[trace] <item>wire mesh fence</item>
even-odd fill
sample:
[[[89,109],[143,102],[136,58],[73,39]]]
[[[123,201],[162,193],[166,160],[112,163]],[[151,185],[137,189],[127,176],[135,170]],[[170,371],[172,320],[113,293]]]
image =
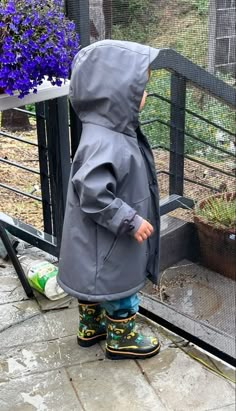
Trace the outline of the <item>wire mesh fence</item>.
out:
[[[120,0],[89,0],[90,37],[88,41],[92,42],[106,38],[135,41],[150,45],[157,48],[169,47],[189,58],[195,63],[214,72],[230,73],[235,78],[235,0]],[[72,1],[67,1],[69,8],[76,3]],[[85,12],[81,6],[80,13],[84,17]]]
[[[213,73],[231,85],[235,85],[235,0],[164,0],[95,0],[85,1],[65,0],[65,10],[69,17],[75,20],[77,29],[80,33],[82,45],[106,38],[136,41],[159,48],[168,47],[174,49],[195,63]],[[208,193],[233,189],[235,170],[235,111],[188,83],[186,92],[184,163],[185,181],[183,194],[196,200],[203,197]],[[22,167],[28,167],[32,164],[37,165],[37,143],[37,132],[33,114],[31,113],[31,133],[20,135],[21,139],[29,141],[28,145],[17,139],[17,132],[12,140],[7,137],[7,130],[2,129],[1,136],[1,184],[1,202],[6,210],[18,216],[23,214],[25,221],[42,228],[42,207],[39,200],[41,192],[39,175],[32,173],[30,178]],[[162,196],[168,195],[169,189],[170,114],[171,82],[171,74],[165,70],[153,71],[147,87],[149,97],[141,116],[142,127],[154,149],[154,153]],[[7,190],[9,180],[15,184],[15,192]],[[7,161],[19,163],[21,159],[22,163],[17,169]],[[19,186],[25,191],[25,197],[19,197]],[[33,209],[28,213],[28,203]]]
[[[194,85],[179,76],[184,82],[181,92],[184,105],[179,107],[175,95],[173,99],[173,73],[163,69],[152,70],[151,77],[147,85],[148,97],[145,107],[140,116],[141,126],[152,147],[155,160],[161,199],[173,193],[176,187],[182,195],[195,201],[205,199],[208,195],[235,191],[235,173],[236,169],[235,150],[235,113],[234,108],[210,95],[208,87],[197,87],[198,79]],[[231,86],[235,87],[235,70],[236,66],[235,49],[235,16],[236,4],[235,0],[94,0],[87,1],[76,0],[65,0],[65,13],[75,21],[81,40],[81,46],[106,38],[135,41],[159,48],[171,48]],[[14,133],[2,128],[0,132],[0,147],[1,151],[0,168],[1,177],[0,186],[0,196],[1,208],[5,213],[21,219],[39,229],[51,233],[57,224],[53,215],[52,202],[56,204],[47,180],[52,176],[47,169],[49,163],[47,134],[43,143],[40,136],[44,135],[44,119],[39,116],[35,122],[35,113],[30,112],[31,131],[26,133]],[[212,317],[214,326],[222,322],[222,329],[231,336],[234,299],[234,284],[219,278],[220,287],[230,293],[224,300],[221,295],[222,317],[220,309],[213,318],[211,313],[207,315],[207,302],[213,304],[218,295],[208,299],[211,284],[205,287],[205,280],[210,276],[214,284],[216,278],[208,273],[201,284],[193,271],[193,279],[200,291],[197,295],[198,308],[201,312],[194,317],[208,321],[208,317]],[[170,285],[183,294],[183,306],[192,296],[192,288],[184,287],[176,281],[164,284],[166,288]],[[193,217],[192,211],[174,210],[171,214],[190,221]],[[71,136],[72,156],[77,144],[75,129]],[[173,158],[176,166],[179,162],[180,178],[174,174]],[[208,247],[217,254],[218,248],[209,241]],[[231,322],[228,327],[225,315],[229,308]],[[172,145],[176,135],[180,136],[181,144]],[[173,122],[173,110],[182,115]],[[43,157],[46,164],[40,166]],[[52,181],[52,185],[58,182],[58,178]],[[202,300],[203,286],[206,291]],[[186,69],[191,70],[187,60]],[[219,82],[219,87],[224,88],[224,84]],[[53,147],[53,135],[51,141],[51,150]],[[204,76],[204,72],[198,72],[200,76]],[[40,121],[42,129],[40,133],[39,128]]]
[[[35,117],[35,113],[29,113],[30,119],[31,130],[18,132],[14,132],[1,128],[0,133],[0,148],[1,146],[0,171],[1,176],[0,183],[0,199],[1,210],[7,214],[20,219],[34,226],[39,229],[43,228],[42,198],[39,167],[38,143]]]

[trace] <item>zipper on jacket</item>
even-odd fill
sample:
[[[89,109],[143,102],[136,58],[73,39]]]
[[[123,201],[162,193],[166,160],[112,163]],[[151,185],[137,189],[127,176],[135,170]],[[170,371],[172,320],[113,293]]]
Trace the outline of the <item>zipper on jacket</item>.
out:
[[[112,243],[105,257],[104,258],[104,263],[108,260],[112,253],[117,243],[118,239],[118,236],[117,238],[116,236]]]
[[[148,180],[149,188],[151,196],[151,201],[153,201],[154,205],[159,207],[159,204],[156,204],[156,193],[154,189],[153,191],[153,186],[156,186],[158,191],[158,183],[156,178],[153,178],[153,171],[145,153],[144,149],[139,144],[139,148],[144,160],[145,168],[146,166]],[[156,268],[156,259],[158,254],[158,250],[155,246],[154,254],[153,269],[153,273],[151,273],[153,279],[156,278],[156,272],[155,274]],[[156,229],[160,229],[160,220],[159,213],[155,213],[155,221]],[[149,174],[152,178],[152,181],[149,181]],[[149,170],[149,172],[148,173],[147,166]],[[160,242],[160,237],[159,240]]]

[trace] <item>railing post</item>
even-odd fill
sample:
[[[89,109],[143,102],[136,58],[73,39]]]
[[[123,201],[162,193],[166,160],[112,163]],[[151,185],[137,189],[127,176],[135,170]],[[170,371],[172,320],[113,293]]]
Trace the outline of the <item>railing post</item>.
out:
[[[44,103],[40,102],[35,104],[36,114],[37,129],[38,143],[39,163],[40,171],[40,177],[42,201],[43,217],[44,227],[44,231],[49,234],[52,234],[52,220],[50,202],[50,195],[49,180],[48,165],[47,146],[46,137],[45,116]]]
[[[89,6],[89,0],[66,0],[65,5],[65,11],[68,18],[74,21],[77,33],[79,33],[80,37],[80,45],[81,47],[85,47],[90,44],[90,29]]]
[[[66,202],[67,190],[70,171],[70,156],[69,135],[68,110],[67,97],[61,97],[61,98],[50,100],[45,103],[46,107],[46,122],[48,146],[48,153],[50,177],[51,197],[53,221],[53,235],[57,237],[58,248],[60,245],[61,238]]]
[[[183,195],[184,183],[184,145],[185,115],[186,86],[186,80],[180,77],[175,74],[171,74],[171,102],[170,125],[171,125],[170,132],[170,164],[169,193],[170,195],[173,194]]]
[[[69,19],[74,20],[76,30],[80,37],[80,47],[82,48],[88,46],[90,43],[90,27],[89,4],[89,0],[65,0],[65,12]],[[78,146],[82,130],[82,124],[70,104],[70,115],[71,137],[71,154],[73,159],[75,153]]]
[[[71,157],[73,161],[73,159],[80,141],[80,139],[82,131],[82,124],[75,112],[73,108],[70,103],[70,121],[71,141]]]

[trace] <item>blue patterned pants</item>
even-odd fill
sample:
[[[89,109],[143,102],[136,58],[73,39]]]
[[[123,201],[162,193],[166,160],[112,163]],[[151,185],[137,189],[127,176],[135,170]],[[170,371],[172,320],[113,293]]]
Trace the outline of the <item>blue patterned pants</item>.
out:
[[[139,303],[139,299],[137,294],[134,294],[130,296],[122,299],[112,301],[108,301],[104,303],[101,303],[101,305],[106,311],[110,316],[114,316],[118,315],[120,318],[125,317],[129,312],[129,314],[133,314],[137,312],[138,311]]]

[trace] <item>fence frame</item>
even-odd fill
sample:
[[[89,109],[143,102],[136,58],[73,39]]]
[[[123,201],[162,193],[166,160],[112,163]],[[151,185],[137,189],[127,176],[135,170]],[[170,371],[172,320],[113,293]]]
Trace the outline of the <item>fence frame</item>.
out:
[[[32,296],[32,292],[26,280],[21,266],[17,258],[15,251],[8,238],[7,230],[13,235],[53,255],[58,257],[60,248],[60,241],[65,208],[66,194],[70,165],[69,129],[67,106],[68,83],[67,88],[49,89],[40,94],[27,96],[21,101],[15,97],[0,97],[0,110],[11,108],[26,104],[48,100],[45,104],[46,110],[46,125],[49,155],[48,156],[51,186],[51,195],[53,215],[53,223],[56,235],[51,235],[40,231],[31,226],[0,212],[0,236],[5,246],[20,280],[28,296]],[[186,109],[185,105],[186,83],[191,82],[196,88],[204,90],[205,94],[210,94],[230,107],[235,108],[236,96],[236,90],[230,86],[174,51],[169,49],[160,49],[157,57],[151,66],[152,70],[165,69],[171,72],[171,114],[169,126],[171,143],[170,150],[170,167],[169,172],[165,172],[169,177],[170,195],[160,201],[161,216],[179,207],[188,208],[193,205],[193,199],[183,197],[183,181],[187,180],[184,176],[184,148],[185,134],[188,135],[184,128],[185,124],[184,117]],[[71,143],[72,158],[78,145],[82,128],[71,108],[70,107]],[[45,183],[45,176],[41,176],[42,187],[46,187],[43,196],[43,201],[45,201],[44,218],[47,218],[46,205],[49,199],[48,187]],[[233,359],[220,348],[214,352],[225,360],[232,363]],[[44,140],[45,136],[41,121],[38,122],[38,131],[42,133],[42,145],[41,150],[45,154]],[[41,156],[40,172],[46,172],[45,161]],[[150,312],[150,300],[143,304],[145,313]],[[163,313],[162,318],[163,325],[165,325],[165,316]],[[191,331],[191,338],[194,339],[194,332]],[[42,114],[39,109],[43,106],[38,105],[38,112]],[[182,320],[180,315],[180,324]]]
[[[69,127],[68,123],[67,102],[66,96],[68,95],[69,81],[62,87],[42,86],[38,94],[32,94],[20,100],[16,97],[8,96],[0,97],[0,111],[10,108],[17,107],[35,102],[46,102],[46,124],[48,144],[50,178],[52,189],[51,193],[52,199],[53,220],[55,228],[50,240],[48,236],[43,246],[44,234],[30,227],[26,236],[27,226],[25,223],[22,231],[16,220],[12,225],[8,218],[4,218],[2,212],[0,221],[11,234],[34,245],[39,244],[45,251],[49,251],[58,256],[65,208],[66,196],[70,167]],[[160,49],[158,55],[151,65],[151,70],[166,69],[172,73],[171,84],[171,104],[170,135],[171,141],[169,177],[170,185],[170,197],[161,201],[161,214],[163,205],[166,214],[173,209],[173,205],[183,207],[193,203],[192,199],[186,199],[183,195],[184,166],[183,162],[184,144],[184,121],[186,86],[186,82],[190,82],[207,93],[212,95],[230,107],[235,107],[236,97],[236,90],[230,86],[171,49]],[[78,145],[82,128],[76,118],[72,108],[70,108],[71,118],[71,143],[72,159]],[[43,181],[43,176],[45,172],[45,160],[40,166],[41,181],[47,192],[48,189]],[[41,149],[44,150],[45,137],[42,125],[39,120],[37,127],[44,139]],[[48,204],[49,194],[45,191],[43,200]],[[42,116],[42,105],[38,105],[37,111]],[[178,196],[178,202],[176,196],[174,201],[172,195]],[[46,218],[47,213],[45,207],[44,214]]]

